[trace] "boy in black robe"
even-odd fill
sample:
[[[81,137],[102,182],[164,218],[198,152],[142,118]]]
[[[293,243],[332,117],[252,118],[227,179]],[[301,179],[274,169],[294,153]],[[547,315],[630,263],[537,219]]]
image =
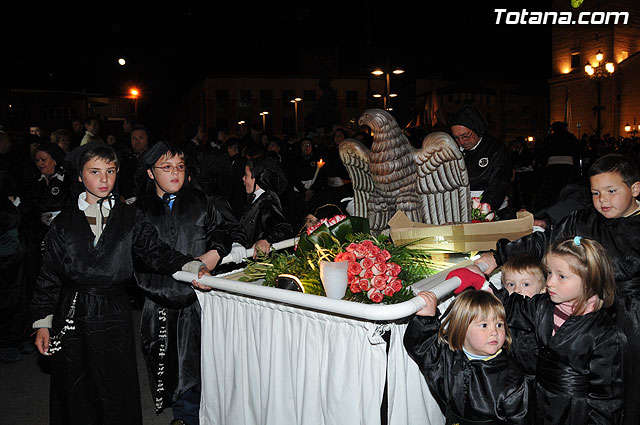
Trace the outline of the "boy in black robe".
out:
[[[169,276],[149,273],[136,273],[137,280],[145,295],[141,318],[141,336],[143,352],[147,365],[153,398],[158,412],[171,405],[175,419],[189,425],[198,423],[200,395],[200,306],[193,290]],[[229,226],[213,200],[200,190],[186,186],[188,169],[183,152],[161,140],[144,154],[148,177],[155,183],[155,190],[135,202],[158,232],[161,238],[173,248],[188,255],[199,256],[212,271],[220,260],[230,252],[232,241],[237,240],[240,232],[241,243],[246,239],[238,223],[235,229]]]
[[[208,272],[204,264],[171,248],[160,240],[157,233],[138,209],[118,201],[112,193],[118,167],[117,156],[111,147],[97,141],[78,148],[73,157],[81,174],[78,178],[86,188],[75,204],[64,209],[53,221],[45,238],[45,252],[31,307],[37,333],[35,343],[42,355],[53,355],[51,364],[50,419],[51,424],[142,424],[142,419],[130,305],[125,287],[133,277],[134,261],[157,273],[170,274],[180,270],[197,271],[199,277]]]
[[[286,178],[279,173],[278,165],[274,163],[273,158],[260,157],[247,162],[243,179],[248,202],[240,221],[247,235],[248,241],[247,248],[254,248],[254,259],[259,253],[268,254],[272,244],[293,236],[293,230],[284,215],[278,193],[282,186],[286,185]]]
[[[555,226],[550,227],[544,232],[537,232],[514,241],[499,239],[495,252],[483,254],[476,262],[490,265],[485,273],[490,273],[509,258],[519,254],[529,253],[541,258],[552,242],[570,236],[580,236],[596,240],[603,245],[612,263],[617,289],[616,302],[609,312],[615,317],[616,323],[627,337],[627,347],[624,368],[624,423],[637,425],[640,421],[640,404],[636,403],[640,396],[640,363],[636,361],[640,353],[640,204],[636,199],[640,193],[640,173],[636,165],[627,157],[617,154],[610,154],[599,158],[594,162],[589,171],[593,206],[572,213]]]

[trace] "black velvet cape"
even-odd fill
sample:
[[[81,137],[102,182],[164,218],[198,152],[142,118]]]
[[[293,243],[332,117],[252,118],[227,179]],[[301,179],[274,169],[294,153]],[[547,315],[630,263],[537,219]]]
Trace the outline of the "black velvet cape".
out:
[[[470,190],[475,191],[484,191],[482,197],[482,202],[490,203],[492,211],[498,211],[506,196],[509,188],[512,176],[512,171],[511,158],[505,147],[503,142],[485,135],[475,149],[462,151],[468,171]]]
[[[76,329],[68,332],[62,339],[62,349],[52,355],[51,388],[51,424],[141,424],[141,409],[130,303],[125,287],[133,281],[134,260],[148,269],[164,274],[172,274],[193,258],[173,250],[159,238],[156,231],[137,208],[116,201],[98,243],[94,246],[94,235],[83,212],[75,205],[64,210],[54,219],[45,238],[45,252],[32,303],[32,317],[37,320],[53,314],[52,335],[58,335],[70,310],[73,298],[77,293],[77,300],[73,317]]]
[[[596,240],[603,245],[612,264],[617,287],[616,301],[614,306],[608,310],[627,337],[627,346],[625,362],[625,399],[629,400],[624,403],[625,413],[624,424],[636,425],[640,422],[640,385],[640,364],[637,360],[640,356],[640,214],[612,219],[607,219],[591,206],[569,215],[557,225],[542,232],[537,232],[514,241],[503,239],[498,241],[494,256],[498,265],[502,265],[511,256],[528,253],[542,257],[548,246],[556,240],[577,235]]]
[[[265,239],[271,244],[288,238],[293,236],[293,230],[283,214],[280,201],[276,193],[269,190],[267,190],[250,205],[247,206],[239,222],[243,227],[247,236],[248,241],[247,248],[252,247],[258,240]]]
[[[521,371],[505,351],[490,360],[469,360],[463,351],[452,351],[449,347],[438,340],[438,330],[441,322],[435,317],[425,316],[414,316],[409,323],[404,336],[404,345],[409,355],[416,363],[425,377],[430,390],[445,415],[447,411],[447,407],[457,415],[472,421],[492,420],[499,424],[530,424],[529,400],[532,395],[532,380]]]
[[[600,310],[580,316],[571,316],[552,337],[555,305],[546,293],[527,298],[515,293],[509,296],[506,290],[493,290],[504,303],[509,325],[535,333],[539,347],[536,374],[535,421],[539,424],[577,425],[582,424],[620,424],[622,419],[623,395],[623,359],[626,346],[626,336],[615,324],[607,312]]]
[[[194,290],[166,275],[143,273],[136,273],[138,284],[145,296],[141,319],[141,334],[142,350],[146,361],[152,394],[158,411],[173,404],[184,392],[200,384],[201,312]],[[191,188],[184,188],[179,191],[171,209],[168,204],[154,193],[136,203],[158,232],[161,238],[174,249],[194,257],[214,249],[223,257],[230,253],[231,237],[223,227],[223,220],[212,200],[199,190]],[[166,332],[164,337],[160,336],[161,328]],[[158,375],[161,365],[165,373]],[[159,379],[162,384],[159,389]]]

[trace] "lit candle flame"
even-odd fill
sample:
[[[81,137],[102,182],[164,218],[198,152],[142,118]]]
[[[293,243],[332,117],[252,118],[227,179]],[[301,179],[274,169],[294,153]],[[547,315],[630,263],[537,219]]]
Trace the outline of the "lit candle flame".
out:
[[[317,167],[320,168],[322,168],[325,163],[321,158],[317,163]]]

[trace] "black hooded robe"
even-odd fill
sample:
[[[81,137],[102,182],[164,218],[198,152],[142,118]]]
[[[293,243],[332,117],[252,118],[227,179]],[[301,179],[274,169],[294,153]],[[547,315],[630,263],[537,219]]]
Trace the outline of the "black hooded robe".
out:
[[[247,248],[252,247],[259,240],[263,239],[272,244],[293,236],[293,232],[291,226],[283,214],[280,201],[277,194],[267,189],[252,203],[245,208],[245,211],[240,220],[240,223],[243,227],[247,236],[248,241]]]
[[[447,424],[489,423],[507,425],[530,424],[529,398],[533,395],[532,382],[516,365],[505,351],[488,360],[469,360],[463,351],[453,351],[445,344],[438,340],[438,332],[441,322],[434,316],[414,316],[409,323],[404,336],[404,345],[409,355],[417,364],[425,378],[431,392],[443,412],[447,417]]]
[[[73,299],[77,296],[73,318],[75,329],[68,331],[62,338],[61,350],[53,354],[51,359],[50,424],[141,424],[142,420],[130,301],[124,289],[133,277],[135,261],[158,273],[173,274],[193,258],[175,251],[160,240],[157,233],[137,208],[117,201],[111,210],[104,230],[94,247],[95,237],[83,212],[76,205],[66,208],[54,219],[45,238],[45,252],[32,303],[33,320],[39,320],[53,313],[52,337],[58,335],[63,327]]]
[[[145,295],[141,318],[141,335],[142,349],[147,365],[152,395],[158,411],[170,406],[186,391],[200,384],[201,312],[199,303],[193,289],[175,280],[170,276],[146,273],[136,273],[137,280]],[[215,206],[213,200],[197,189],[184,188],[178,192],[171,209],[165,201],[153,193],[136,203],[159,233],[160,237],[174,249],[194,257],[214,249],[223,257],[230,252],[232,238],[224,226],[222,216]]]
[[[496,295],[504,302],[508,325],[534,332],[539,345],[536,372],[535,420],[537,424],[579,425],[588,424],[621,424],[623,407],[623,359],[626,347],[626,337],[604,309],[580,316],[570,316],[553,336],[555,306],[547,293],[528,298],[515,293],[509,296],[506,290],[495,291]]]

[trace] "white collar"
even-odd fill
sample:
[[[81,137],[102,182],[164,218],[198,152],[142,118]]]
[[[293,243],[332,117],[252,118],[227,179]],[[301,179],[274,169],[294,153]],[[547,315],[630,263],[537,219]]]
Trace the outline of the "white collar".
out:
[[[255,202],[265,191],[264,189],[260,188],[259,188],[255,190],[254,193],[255,196],[253,202]]]
[[[39,181],[44,179],[48,181],[54,178],[56,178],[61,181],[64,181],[64,176],[57,172],[56,172],[48,178],[47,177],[45,174],[41,174]]]
[[[86,192],[82,192],[78,197],[78,207],[81,211],[85,211],[91,204],[89,204],[86,200]],[[103,202],[102,205],[108,210],[112,209],[111,208],[111,202]]]

